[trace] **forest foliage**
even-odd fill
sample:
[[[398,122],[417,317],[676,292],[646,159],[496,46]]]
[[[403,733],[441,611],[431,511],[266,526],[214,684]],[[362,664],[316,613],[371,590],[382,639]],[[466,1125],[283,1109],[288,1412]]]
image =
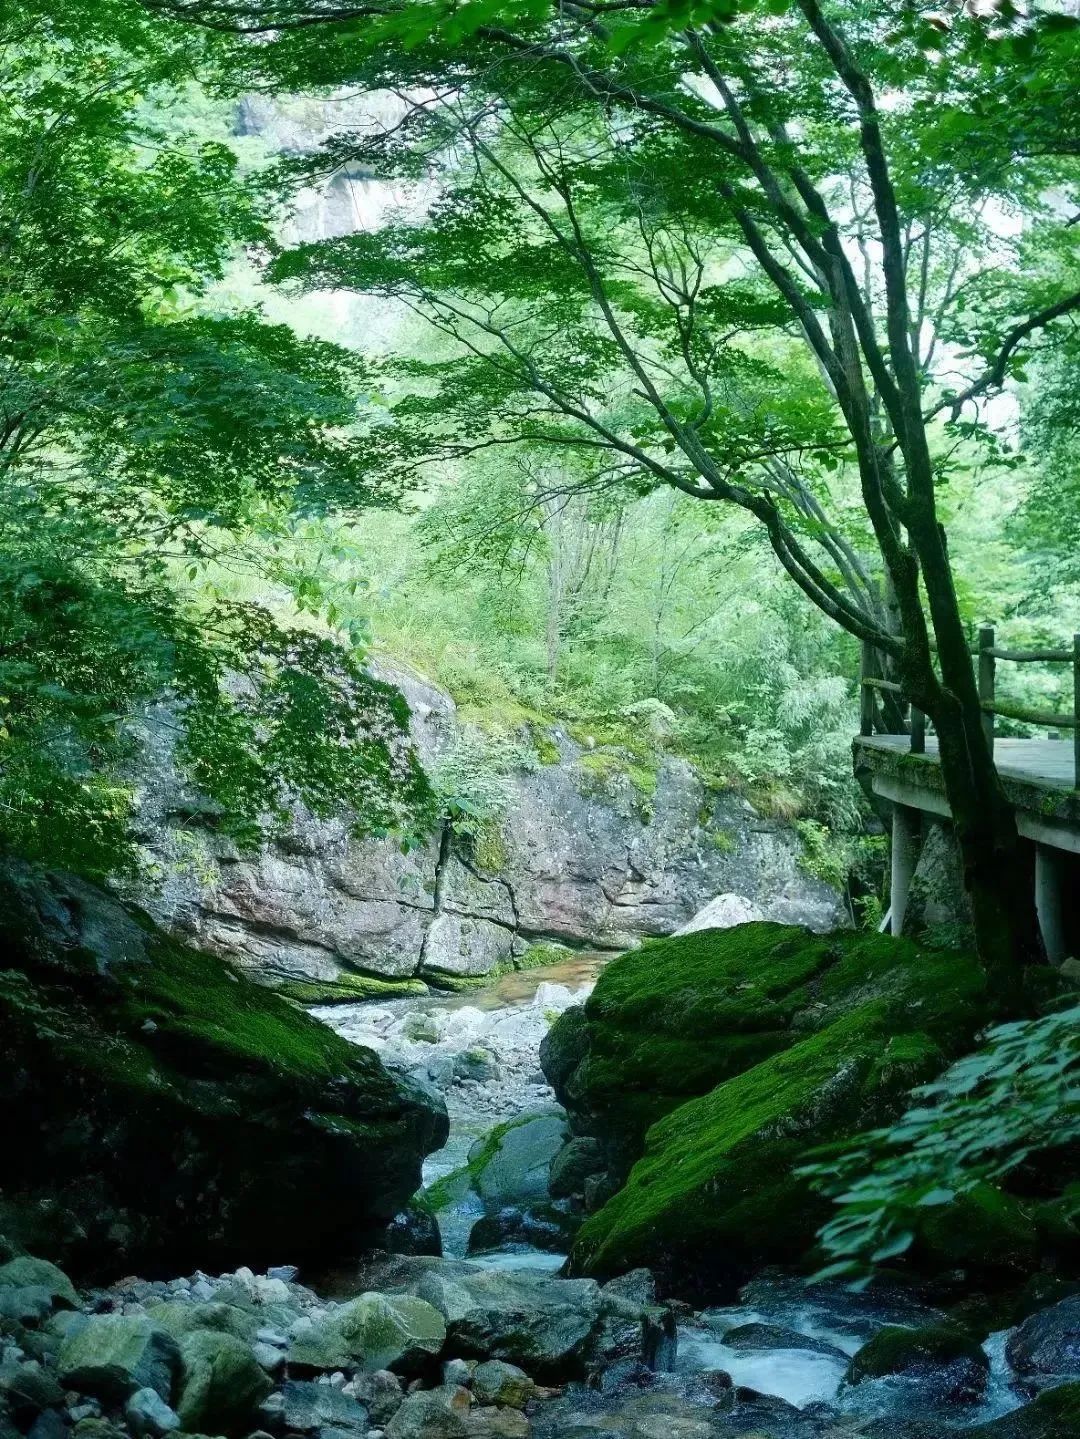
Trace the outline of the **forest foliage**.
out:
[[[4,851],[101,876],[136,868],[139,750],[152,733],[225,831],[253,844],[298,802],[407,842],[439,812],[480,827],[522,735],[544,763],[554,727],[612,756],[641,782],[667,751],[803,826],[809,860],[838,881],[862,858],[868,822],[848,767],[859,640],[935,723],[987,963],[1030,957],[1032,905],[1018,906],[1015,826],[989,763],[968,649],[979,620],[1019,643],[1058,643],[1079,626],[1080,289],[1078,27],[1057,5],[953,9],[862,0],[717,0],[553,5],[546,0],[342,4],[336,0],[30,0],[0,13],[0,837]],[[900,1243],[906,1211],[943,1188],[941,1156],[980,1176],[1023,1148],[1001,1095],[1046,1070],[1026,1123],[1056,1112],[1055,1018],[992,1036],[987,1052],[944,1077],[931,1114],[869,1138],[838,1176],[875,1169],[825,1238],[837,1255],[878,1258]],[[405,701],[367,665],[380,650],[444,682],[487,742],[429,778],[408,746]],[[250,94],[285,108],[298,93],[342,105],[343,123],[281,153],[240,132]],[[340,183],[384,190],[378,223],[303,235],[302,204]],[[1010,695],[1064,711],[1068,701],[1051,672],[1027,667]],[[342,102],[373,95],[367,119]]]

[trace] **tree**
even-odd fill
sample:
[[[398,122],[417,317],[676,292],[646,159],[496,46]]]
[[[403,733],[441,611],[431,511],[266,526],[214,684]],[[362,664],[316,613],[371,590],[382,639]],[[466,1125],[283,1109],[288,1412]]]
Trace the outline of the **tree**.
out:
[[[266,205],[241,175],[228,148],[159,122],[161,106],[190,85],[193,64],[218,74],[228,49],[149,19],[140,7],[124,3],[60,4],[32,2],[0,19],[0,493],[0,843],[5,851],[100,875],[135,864],[129,768],[135,724],[156,704],[158,722],[174,725],[180,766],[218,808],[217,823],[248,842],[281,819],[297,797],[323,813],[347,804],[362,828],[406,827],[426,802],[426,785],[406,738],[407,709],[400,694],[367,675],[360,656],[324,633],[277,624],[264,606],[223,603],[193,584],[210,557],[258,532],[285,528],[295,510],[326,508],[343,489],[375,498],[355,424],[368,377],[355,355],[305,341],[254,313],[212,309],[208,291],[238,245],[267,243]]]
[[[230,0],[147,0],[152,6],[222,30],[260,33],[252,63],[295,84],[340,81],[393,86],[418,97],[407,120],[383,136],[336,136],[317,165],[362,164],[439,190],[424,216],[377,233],[303,248],[278,258],[276,278],[390,294],[423,314],[459,347],[454,358],[422,369],[415,394],[396,406],[396,462],[407,469],[421,457],[463,457],[493,443],[595,448],[626,477],[742,508],[763,526],[779,562],[821,610],[884,657],[908,699],[932,718],[983,958],[1003,978],[1039,952],[1033,906],[1021,879],[1015,823],[992,763],[936,490],[950,444],[989,433],[983,401],[1017,375],[1031,342],[1080,307],[1077,232],[1066,223],[1079,148],[1075,24],[1059,14],[997,6],[990,17],[857,0],[671,5],[655,0],[400,6]],[[858,516],[830,502],[837,475],[857,478]],[[1004,213],[1023,215],[1023,226],[1005,234]]]

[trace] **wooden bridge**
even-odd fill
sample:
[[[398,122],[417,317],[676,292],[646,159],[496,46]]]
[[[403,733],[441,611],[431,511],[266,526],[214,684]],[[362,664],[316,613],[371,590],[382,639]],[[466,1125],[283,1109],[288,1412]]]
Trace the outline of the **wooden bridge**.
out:
[[[998,773],[1015,809],[1020,836],[1029,842],[1035,898],[1047,956],[1056,963],[1065,958],[1080,940],[1075,910],[1080,899],[1080,765],[1080,635],[1075,635],[1071,649],[1012,650],[996,645],[993,627],[980,628],[977,655],[980,699]],[[923,715],[905,704],[900,685],[881,677],[873,647],[864,644],[860,679],[861,733],[854,743],[855,772],[892,808],[890,909],[887,918],[892,933],[901,932],[921,842],[922,815],[950,818],[935,738],[928,736]],[[1072,713],[1040,712],[1001,700],[996,693],[996,668],[998,661],[1070,665]],[[997,716],[1072,738],[1005,738],[995,734]],[[903,716],[906,733],[874,732],[890,727],[883,701],[890,700],[893,717]]]

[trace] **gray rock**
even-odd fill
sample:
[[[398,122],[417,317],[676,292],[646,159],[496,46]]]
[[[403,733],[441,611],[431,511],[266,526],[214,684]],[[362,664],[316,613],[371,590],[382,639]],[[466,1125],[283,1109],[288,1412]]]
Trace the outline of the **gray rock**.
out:
[[[448,1321],[447,1353],[478,1359],[497,1358],[516,1364],[543,1381],[583,1372],[585,1342],[601,1316],[600,1288],[592,1279],[557,1279],[538,1271],[488,1269],[469,1261],[413,1256],[373,1256],[361,1266],[357,1282],[390,1293],[419,1293],[441,1309]]]
[[[469,1256],[478,1256],[511,1246],[520,1249],[524,1247],[562,1255],[568,1253],[580,1223],[580,1217],[559,1208],[554,1203],[529,1207],[507,1206],[480,1218],[470,1229],[467,1249]]]
[[[48,1331],[62,1341],[85,1327],[88,1322],[90,1316],[80,1311],[62,1310],[54,1313],[47,1322]]]
[[[60,1409],[52,1408],[43,1411],[37,1415],[27,1432],[27,1439],[68,1439],[69,1429],[66,1416]]]
[[[354,1432],[362,1435],[366,1433],[368,1421],[368,1410],[353,1397],[330,1385],[306,1381],[289,1380],[279,1395],[272,1396],[281,1400],[278,1412],[281,1422],[288,1431],[307,1434],[326,1427]],[[264,1413],[268,1406],[264,1404],[262,1408]]]
[[[548,1194],[548,1181],[551,1164],[567,1138],[566,1118],[562,1111],[547,1111],[536,1115],[528,1115],[500,1126],[471,1148],[469,1157],[473,1186],[487,1204],[494,1206],[545,1200]]]
[[[519,1367],[499,1360],[489,1360],[478,1365],[473,1373],[471,1387],[476,1401],[481,1404],[502,1406],[522,1410],[536,1392],[536,1387],[532,1379]]]
[[[439,1353],[446,1338],[446,1324],[439,1311],[423,1299],[408,1295],[388,1296],[375,1292],[370,1292],[324,1316],[311,1330],[295,1339],[289,1352],[290,1364],[318,1369],[360,1366],[370,1371],[385,1369],[410,1369]]]
[[[260,1325],[260,1318],[251,1307],[226,1302],[218,1297],[208,1303],[195,1303],[188,1301],[155,1301],[146,1306],[146,1313],[155,1323],[179,1341],[196,1330],[207,1330],[229,1334],[246,1342],[253,1341]],[[228,1291],[223,1289],[215,1292],[222,1294]]]
[[[394,1416],[385,1427],[386,1439],[467,1439],[468,1431],[466,1421],[471,1401],[467,1390],[453,1386],[443,1386],[436,1389],[417,1392],[407,1395]]]
[[[36,1360],[24,1361],[8,1361],[0,1366],[0,1396],[4,1397],[13,1414],[18,1418],[32,1415],[63,1402],[64,1394],[54,1376],[46,1370]]]
[[[88,1399],[69,1408],[68,1413],[69,1418],[74,1425],[86,1418],[101,1418],[102,1410],[100,1405],[96,1400]]]
[[[1026,1377],[1080,1377],[1080,1294],[1070,1296],[1053,1305],[1030,1316],[1010,1335],[1006,1348],[1007,1360],[1015,1372]]]
[[[0,1318],[36,1327],[45,1321],[52,1311],[53,1301],[49,1292],[44,1286],[29,1286],[11,1287],[0,1290]]]
[[[495,1057],[490,1051],[479,1046],[462,1052],[453,1057],[453,1075],[458,1079],[485,1082],[498,1079],[500,1075],[500,1068]]]
[[[710,929],[727,929],[743,923],[765,920],[766,914],[760,905],[740,894],[726,893],[713,898],[689,920],[674,932],[679,936]]]
[[[418,1010],[408,1015],[403,1026],[403,1034],[405,1038],[415,1043],[437,1043],[439,1038],[439,1031],[434,1016],[424,1010]]]
[[[297,1266],[287,1265],[281,1266],[270,1266],[267,1270],[267,1276],[284,1282],[290,1284],[295,1280],[299,1272]]]
[[[442,1254],[442,1239],[437,1217],[425,1204],[414,1201],[395,1216],[382,1235],[378,1247],[392,1253],[431,1255],[438,1256]]]
[[[549,1193],[555,1198],[583,1195],[586,1182],[590,1176],[598,1174],[604,1170],[604,1160],[599,1142],[591,1136],[579,1136],[569,1140],[550,1162]]]
[[[191,1332],[181,1343],[182,1368],[178,1389],[177,1411],[186,1431],[208,1434],[227,1434],[250,1429],[259,1405],[269,1393],[272,1386],[249,1347],[231,1334],[199,1328]]]
[[[171,1398],[173,1383],[180,1364],[179,1347],[171,1335],[145,1317],[106,1314],[91,1316],[85,1326],[71,1334],[62,1344],[57,1363],[61,1382],[79,1392],[90,1394],[108,1403],[120,1402],[139,1389],[151,1387],[166,1401]]]
[[[965,948],[972,944],[974,935],[971,907],[964,884],[962,859],[950,824],[926,817],[924,839],[911,883],[904,921],[904,934],[917,939],[927,939]]]
[[[800,1350],[824,1355],[847,1363],[850,1356],[838,1347],[824,1340],[811,1337],[791,1328],[764,1323],[748,1323],[725,1330],[721,1340],[727,1347],[740,1351]]]
[[[521,1412],[512,1408],[492,1407],[475,1409],[468,1415],[466,1422],[468,1439],[528,1439],[532,1431],[529,1422]]]
[[[418,1295],[435,1307],[449,1325],[463,1317],[473,1308],[473,1299],[470,1290],[458,1280],[436,1271],[421,1277],[418,1286]]]
[[[383,1426],[391,1419],[400,1407],[404,1397],[400,1381],[396,1375],[386,1370],[379,1370],[370,1376],[369,1399],[370,1419],[373,1424]]]
[[[287,1349],[289,1342],[288,1338],[271,1328],[261,1327],[256,1332],[254,1337],[257,1342],[283,1349]]]
[[[20,1289],[30,1287],[44,1290],[54,1307],[77,1309],[80,1303],[79,1296],[67,1275],[55,1265],[48,1261],[27,1255],[17,1257],[0,1266],[0,1290]]]
[[[154,1389],[148,1387],[138,1390],[130,1396],[125,1406],[125,1418],[129,1427],[136,1436],[148,1436],[153,1439],[179,1429],[181,1421],[178,1415],[161,1397]]]
[[[528,1271],[479,1271],[464,1282],[472,1300],[470,1309],[450,1326],[450,1344],[460,1352],[472,1357],[502,1359],[540,1377],[554,1379],[572,1376],[583,1369],[583,1355],[590,1336],[600,1317],[600,1287],[592,1280],[556,1280]]]
[[[476,1365],[459,1358],[454,1358],[445,1362],[442,1369],[442,1376],[444,1384],[460,1387],[468,1387],[471,1383],[472,1376]]]
[[[618,1299],[642,1308],[656,1304],[658,1292],[656,1279],[652,1272],[645,1268],[638,1268],[616,1277],[603,1285],[601,1289],[602,1298],[606,1302],[612,1299]]]
[[[278,1377],[284,1372],[286,1365],[286,1354],[284,1350],[274,1345],[263,1343],[257,1341],[252,1347],[251,1351],[256,1361],[265,1372],[273,1377]]]

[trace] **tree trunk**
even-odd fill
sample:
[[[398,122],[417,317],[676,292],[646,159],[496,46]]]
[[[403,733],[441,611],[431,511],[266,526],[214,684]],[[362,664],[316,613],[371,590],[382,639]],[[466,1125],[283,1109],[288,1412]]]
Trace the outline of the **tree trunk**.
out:
[[[964,869],[965,884],[971,899],[977,952],[1004,997],[1018,997],[1024,967],[1043,958],[1033,891],[1029,885],[1014,812],[998,776],[987,737],[968,642],[961,619],[948,556],[941,531],[935,521],[925,530],[916,522],[912,537],[918,550],[938,648],[941,688],[932,715],[937,732],[942,773]]]

